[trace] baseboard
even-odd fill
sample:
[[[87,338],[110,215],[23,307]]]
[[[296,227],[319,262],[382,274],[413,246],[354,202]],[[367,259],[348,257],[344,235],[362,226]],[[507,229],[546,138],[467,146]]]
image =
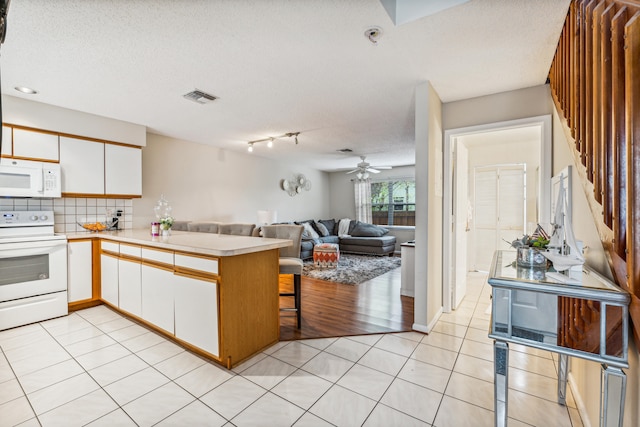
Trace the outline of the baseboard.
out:
[[[569,372],[567,377],[570,388],[575,402],[579,413],[581,418],[582,423],[584,427],[591,427],[591,425],[585,405],[580,394],[579,393],[575,384],[574,378],[571,372]]]
[[[428,334],[433,328],[441,316],[443,312],[443,308],[441,306],[434,317],[428,325],[424,325],[416,323],[412,324],[412,329],[416,331]]]

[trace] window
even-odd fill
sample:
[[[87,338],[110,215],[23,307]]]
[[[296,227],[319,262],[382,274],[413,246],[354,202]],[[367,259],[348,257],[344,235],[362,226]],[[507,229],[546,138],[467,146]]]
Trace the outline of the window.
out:
[[[373,224],[388,225],[415,226],[415,180],[411,178],[397,178],[392,180],[380,181],[371,183],[372,219]]]

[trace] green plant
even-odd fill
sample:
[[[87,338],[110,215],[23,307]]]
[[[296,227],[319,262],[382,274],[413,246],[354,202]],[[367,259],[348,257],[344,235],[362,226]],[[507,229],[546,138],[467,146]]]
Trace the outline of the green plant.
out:
[[[174,222],[174,218],[170,216],[168,216],[161,218],[159,221],[162,229],[167,230],[169,230],[173,224]]]
[[[509,244],[514,248],[525,247],[533,247],[539,249],[546,249],[549,243],[549,239],[542,236],[536,236],[536,237],[525,235],[520,239],[516,239]]]

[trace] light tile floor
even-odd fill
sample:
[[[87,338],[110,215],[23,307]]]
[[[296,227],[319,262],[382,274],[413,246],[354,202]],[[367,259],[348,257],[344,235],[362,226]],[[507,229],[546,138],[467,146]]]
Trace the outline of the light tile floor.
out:
[[[485,274],[470,274],[467,294],[460,308],[453,313],[443,315],[429,336],[414,332],[281,342],[229,371],[192,354],[103,306],[79,311],[65,317],[0,332],[0,426],[73,426],[77,425],[106,426],[332,426],[493,426],[493,386],[492,343],[487,337],[490,287],[485,284]],[[570,391],[566,407],[555,403],[557,360],[551,353],[512,345],[510,355],[509,426],[583,426]]]

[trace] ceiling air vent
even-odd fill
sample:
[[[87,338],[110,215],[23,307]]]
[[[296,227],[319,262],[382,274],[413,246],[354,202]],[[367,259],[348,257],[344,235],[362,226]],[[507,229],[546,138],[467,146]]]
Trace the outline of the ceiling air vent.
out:
[[[336,151],[343,153],[349,153],[353,152],[353,150],[349,148],[341,148],[343,149],[339,149]]]
[[[196,89],[182,96],[185,98],[200,104],[205,104],[209,102],[217,99],[217,97]]]

